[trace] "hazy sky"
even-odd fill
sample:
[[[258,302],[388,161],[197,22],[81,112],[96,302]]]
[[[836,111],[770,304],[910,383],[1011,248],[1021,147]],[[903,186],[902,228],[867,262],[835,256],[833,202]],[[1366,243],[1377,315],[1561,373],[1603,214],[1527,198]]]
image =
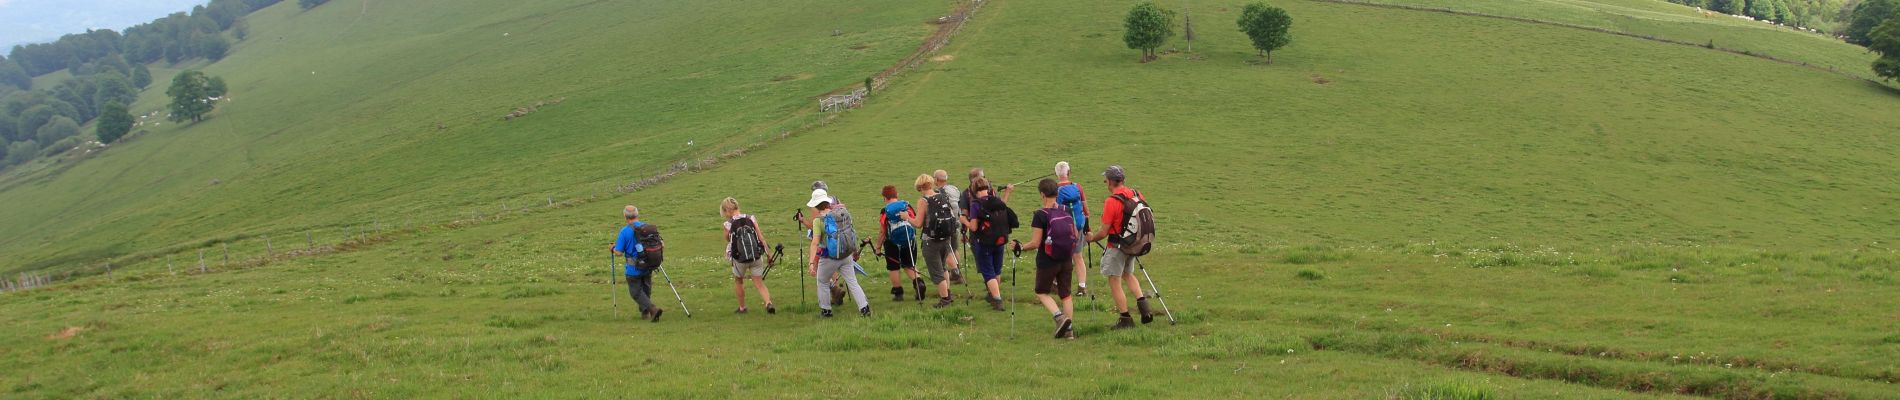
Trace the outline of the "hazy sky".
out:
[[[9,51],[16,44],[51,41],[65,34],[82,32],[88,29],[107,28],[120,31],[127,27],[147,22],[174,12],[187,11],[194,5],[204,4],[207,0],[0,0],[0,52]]]

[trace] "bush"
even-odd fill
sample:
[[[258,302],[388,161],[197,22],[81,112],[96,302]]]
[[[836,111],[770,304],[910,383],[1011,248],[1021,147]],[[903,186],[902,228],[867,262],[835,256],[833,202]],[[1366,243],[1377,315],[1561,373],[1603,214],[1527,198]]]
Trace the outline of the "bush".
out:
[[[1311,281],[1316,281],[1325,279],[1325,275],[1320,271],[1313,269],[1301,269],[1296,272],[1296,278]]]

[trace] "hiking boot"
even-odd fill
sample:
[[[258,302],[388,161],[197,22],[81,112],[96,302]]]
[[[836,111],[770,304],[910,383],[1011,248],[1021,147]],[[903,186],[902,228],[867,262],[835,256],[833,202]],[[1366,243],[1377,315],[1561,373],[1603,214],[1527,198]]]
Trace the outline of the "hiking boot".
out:
[[[832,291],[833,295],[833,299],[832,306],[842,305],[844,299],[847,295],[846,291],[839,285],[834,285]]]
[[[965,283],[964,278],[959,269],[952,269],[950,272],[950,283],[953,284],[960,285]]]
[[[829,318],[833,317],[833,311],[829,309],[822,309],[820,315],[823,318]]]
[[[740,307],[736,309],[735,309],[734,313],[737,314],[744,314],[748,313],[748,309],[745,307]]]
[[[1077,287],[1073,293],[1071,297],[1085,297],[1089,296],[1087,287],[1085,284]]]
[[[912,282],[915,293],[915,301],[923,301],[925,294],[925,282],[920,278],[913,278]]]
[[[663,313],[663,309],[658,308],[652,309],[651,316],[651,322],[657,323],[660,319]]]
[[[1153,322],[1154,317],[1146,297],[1137,298],[1137,305],[1141,318],[1141,324],[1147,324]]]
[[[954,300],[949,297],[944,297],[932,307],[935,308],[944,308],[950,306],[954,304]]]
[[[990,298],[988,300],[991,306],[994,311],[1004,311],[1006,310],[1003,303],[1003,299],[999,298]]]
[[[776,312],[775,306],[771,303],[767,303],[765,306],[766,312],[769,314],[775,314]]]
[[[890,289],[893,296],[893,301],[900,301],[904,300],[903,287],[894,287]]]
[[[859,309],[861,317],[867,317],[867,318],[872,316],[872,312],[870,306],[866,306]]]
[[[1056,327],[1053,338],[1060,339],[1070,336],[1072,333],[1072,327],[1073,323],[1072,319],[1065,315],[1058,314],[1053,317],[1055,321]]]
[[[640,319],[645,320],[651,318],[652,314],[652,310],[642,310],[640,313]]]
[[[1116,324],[1111,327],[1111,330],[1119,330],[1131,328],[1135,328],[1137,326],[1132,318],[1124,313],[1118,320]]]

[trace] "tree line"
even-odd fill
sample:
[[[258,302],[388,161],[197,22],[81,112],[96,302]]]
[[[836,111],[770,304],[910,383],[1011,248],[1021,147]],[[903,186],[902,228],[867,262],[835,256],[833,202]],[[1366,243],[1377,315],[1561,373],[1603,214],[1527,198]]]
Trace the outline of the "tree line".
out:
[[[240,40],[249,33],[241,17],[282,0],[213,0],[206,4],[126,29],[124,35],[108,29],[66,35],[53,42],[15,46],[7,56],[0,56],[0,167],[15,165],[76,147],[80,142],[80,127],[98,118],[96,136],[106,144],[128,133],[135,120],[127,111],[140,92],[154,82],[147,64],[161,61],[172,63],[195,59],[219,60],[229,52],[231,42],[226,33]],[[62,70],[68,71],[72,76],[49,86],[35,87],[32,78]],[[202,113],[186,119],[200,119]]]

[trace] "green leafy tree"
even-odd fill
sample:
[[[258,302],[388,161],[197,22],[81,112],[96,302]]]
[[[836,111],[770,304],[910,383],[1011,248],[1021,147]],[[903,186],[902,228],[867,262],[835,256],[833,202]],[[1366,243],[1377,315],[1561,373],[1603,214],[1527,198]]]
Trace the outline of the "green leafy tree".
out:
[[[70,137],[76,136],[79,132],[79,127],[76,121],[63,116],[57,116],[43,126],[37,131],[36,138],[40,143],[52,143]]]
[[[7,158],[3,161],[7,165],[18,165],[30,160],[37,156],[40,151],[40,146],[34,140],[23,140],[9,144],[6,152]]]
[[[114,101],[122,103],[130,103],[136,99],[138,92],[130,80],[115,72],[106,72],[94,76],[95,85],[95,93],[93,99],[93,104],[101,105]]]
[[[1881,55],[1873,64],[1873,68],[1877,75],[1889,81],[1900,79],[1900,11],[1896,11],[1894,15],[1871,31],[1869,49]]]
[[[1287,45],[1291,42],[1290,31],[1292,19],[1283,9],[1257,2],[1245,5],[1237,22],[1241,31],[1248,36],[1252,44],[1267,61],[1271,63],[1271,52]]]
[[[1849,43],[1865,46],[1870,46],[1872,42],[1871,37],[1872,31],[1894,14],[1895,7],[1900,0],[1867,0],[1857,5],[1849,15],[1848,22],[1843,33]]]
[[[152,77],[149,68],[144,64],[139,64],[134,67],[133,72],[131,77],[133,85],[140,89],[148,88],[152,82]]]
[[[114,101],[105,104],[102,108],[102,112],[96,123],[96,135],[101,143],[113,143],[130,131],[134,124],[134,119],[124,104]]]
[[[228,87],[225,82],[221,77],[212,76],[207,79],[207,98],[221,98],[228,94]]]
[[[201,121],[205,115],[212,111],[213,105],[209,99],[210,95],[209,79],[201,72],[194,70],[187,70],[176,75],[166,94],[171,98],[169,119],[175,122],[190,120],[194,122]]]
[[[1745,15],[1759,19],[1772,20],[1775,14],[1773,3],[1774,0],[1748,0],[1745,11]]]
[[[28,75],[22,67],[12,60],[0,60],[0,85],[8,85],[22,90],[31,88],[32,77]]]
[[[1172,13],[1162,8],[1152,1],[1146,1],[1136,5],[1130,10],[1125,19],[1125,28],[1124,41],[1128,48],[1142,50],[1141,62],[1147,62],[1156,58],[1156,50],[1174,35],[1172,19]]]
[[[27,109],[17,117],[13,139],[17,141],[32,138],[40,129],[54,118],[63,116],[70,119],[71,115],[61,115],[54,107],[42,104],[33,106]]]

